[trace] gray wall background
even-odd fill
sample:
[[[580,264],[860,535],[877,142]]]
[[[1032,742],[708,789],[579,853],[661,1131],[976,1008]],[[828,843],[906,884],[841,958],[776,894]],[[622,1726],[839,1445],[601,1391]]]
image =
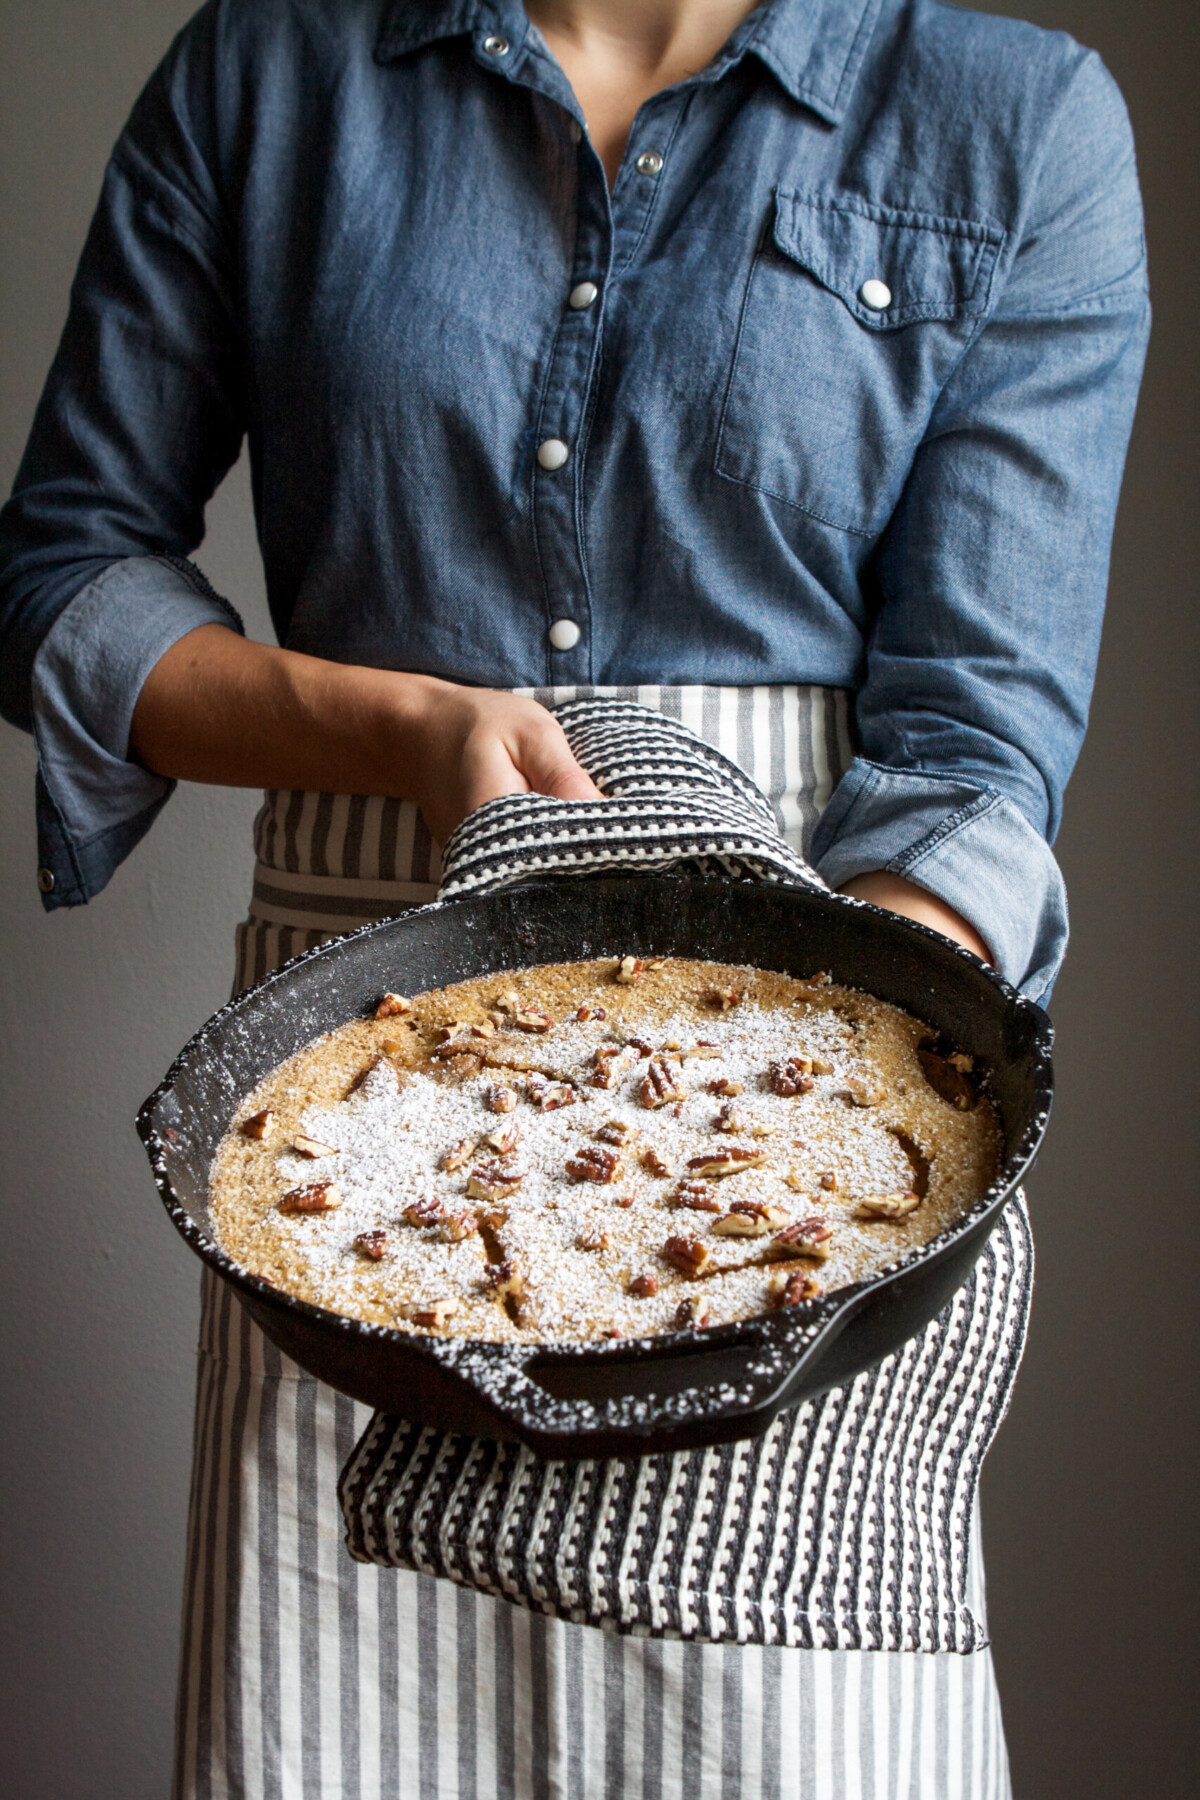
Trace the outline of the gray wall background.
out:
[[[1196,576],[1196,17],[1186,0],[1014,0],[1013,9],[1099,48],[1125,91],[1137,130],[1148,212],[1157,323],[1118,529],[1108,630],[1093,719],[1058,847],[1071,889],[1075,944],[1055,1002],[1061,1099],[1031,1193],[1041,1261],[1033,1333],[1017,1398],[986,1471],[984,1500],[993,1621],[1018,1800],[1120,1800],[1194,1793],[1196,1364],[1194,813]],[[94,906],[45,919],[34,887],[33,754],[26,739],[0,731],[3,1028],[0,1032],[0,1201],[8,1278],[0,1317],[3,1481],[0,1511],[0,1769],[14,1800],[166,1796],[190,1438],[196,1293],[195,1267],[160,1212],[130,1121],[179,1045],[229,991],[232,928],[248,893],[252,794],[181,789],[154,832]],[[67,290],[109,147],[140,85],[193,0],[0,0],[0,481],[7,490],[65,311]],[[201,562],[261,636],[269,636],[243,466],[214,501]]]

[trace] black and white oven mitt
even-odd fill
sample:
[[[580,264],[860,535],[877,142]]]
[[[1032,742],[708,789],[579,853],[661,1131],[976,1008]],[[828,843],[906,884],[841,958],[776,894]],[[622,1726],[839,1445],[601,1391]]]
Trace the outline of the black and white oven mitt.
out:
[[[491,891],[533,878],[624,873],[686,872],[701,875],[803,885],[827,892],[825,882],[783,840],[768,801],[754,781],[733,762],[679,722],[634,703],[604,696],[568,702],[554,711],[575,756],[606,797],[601,801],[568,801],[535,794],[510,795],[489,802],[463,820],[444,848],[441,899]]]

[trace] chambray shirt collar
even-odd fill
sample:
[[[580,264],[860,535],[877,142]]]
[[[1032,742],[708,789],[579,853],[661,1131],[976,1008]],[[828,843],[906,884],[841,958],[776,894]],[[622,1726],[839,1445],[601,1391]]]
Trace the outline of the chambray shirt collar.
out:
[[[842,120],[883,0],[766,0],[737,29],[714,61],[694,79],[714,80],[752,50],[791,96],[833,125]],[[391,0],[387,1],[375,50],[376,61],[389,62],[436,41],[453,36],[504,36],[511,46],[509,68],[515,71],[534,31],[521,0]]]

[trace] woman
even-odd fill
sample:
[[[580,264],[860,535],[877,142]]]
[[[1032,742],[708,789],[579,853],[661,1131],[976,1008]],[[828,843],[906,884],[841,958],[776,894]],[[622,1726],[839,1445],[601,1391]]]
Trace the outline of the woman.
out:
[[[5,712],[38,736],[40,883],[49,906],[87,901],[145,832],[178,778],[266,787],[252,915],[241,933],[241,980],[324,934],[434,894],[438,843],[482,801],[522,788],[582,799],[596,792],[533,691],[621,688],[682,717],[744,761],[828,882],[935,925],[1044,1000],[1066,944],[1063,887],[1048,846],[1085,721],[1119,475],[1144,349],[1147,311],[1136,181],[1124,108],[1097,60],[1064,37],[910,0],[401,0],[210,0],[152,79],[114,153],[63,340],[0,533]],[[997,1793],[1006,1785],[987,1650],[956,1654],[941,1616],[915,1629],[902,1593],[876,1639],[801,1630],[781,1643],[665,1642],[545,1618],[414,1574],[352,1566],[340,1550],[333,1482],[357,1430],[353,1407],[285,1364],[225,1298],[206,1296],[177,1794],[582,1793]],[[203,535],[203,506],[247,437],[278,648],[245,642],[234,613],[184,560]]]

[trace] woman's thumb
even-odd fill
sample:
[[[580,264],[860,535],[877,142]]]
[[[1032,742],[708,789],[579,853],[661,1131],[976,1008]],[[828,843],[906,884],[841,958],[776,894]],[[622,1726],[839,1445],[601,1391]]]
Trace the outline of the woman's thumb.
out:
[[[561,728],[547,714],[547,728],[532,734],[521,746],[519,766],[533,791],[560,799],[595,801],[604,797],[576,759]]]

